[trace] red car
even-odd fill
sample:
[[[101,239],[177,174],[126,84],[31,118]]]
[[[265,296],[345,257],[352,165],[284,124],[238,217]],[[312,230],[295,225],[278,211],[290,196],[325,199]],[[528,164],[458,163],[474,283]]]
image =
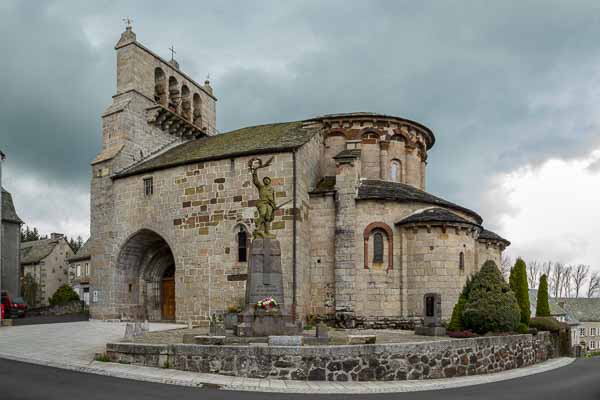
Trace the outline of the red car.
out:
[[[12,298],[6,291],[2,291],[1,296],[1,302],[4,306],[5,318],[25,317],[28,306],[22,297],[18,297]]]

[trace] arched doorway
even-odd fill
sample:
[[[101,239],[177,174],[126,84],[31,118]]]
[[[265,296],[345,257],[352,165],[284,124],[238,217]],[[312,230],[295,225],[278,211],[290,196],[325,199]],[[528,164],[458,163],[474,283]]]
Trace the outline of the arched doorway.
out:
[[[174,265],[169,266],[163,274],[162,280],[161,295],[161,309],[162,319],[164,320],[175,321],[175,286],[174,275],[175,269]]]
[[[176,292],[175,275],[176,267],[173,254],[167,242],[159,234],[147,229],[142,229],[130,237],[122,247],[119,253],[116,270],[117,274],[115,281],[116,287],[115,293],[117,302],[121,305],[121,312],[124,316],[139,320],[147,319],[151,321],[170,320],[176,320]]]

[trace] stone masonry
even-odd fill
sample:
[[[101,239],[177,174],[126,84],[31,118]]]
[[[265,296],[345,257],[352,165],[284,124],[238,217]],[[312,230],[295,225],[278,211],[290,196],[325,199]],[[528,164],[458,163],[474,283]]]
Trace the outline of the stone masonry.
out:
[[[531,365],[558,356],[555,339],[547,332],[540,332],[536,336],[522,335],[434,341],[421,343],[339,346],[311,346],[291,347],[185,345],[158,345],[123,343],[107,344],[106,353],[111,361],[153,367],[172,365],[174,369],[207,373],[214,373],[253,378],[274,378],[288,380],[329,381],[391,381],[448,378],[492,373]]]

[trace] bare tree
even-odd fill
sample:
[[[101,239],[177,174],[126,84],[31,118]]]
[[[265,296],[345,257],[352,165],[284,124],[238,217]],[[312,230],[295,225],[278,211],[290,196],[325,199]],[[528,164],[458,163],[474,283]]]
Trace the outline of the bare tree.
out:
[[[570,264],[569,266],[564,266],[561,281],[560,296],[563,297],[567,298],[571,297],[571,288],[572,280],[573,268]]]
[[[506,254],[502,254],[499,267],[502,274],[504,276],[505,280],[508,280],[509,275],[512,268],[514,264],[512,258]]]
[[[526,265],[527,267],[527,275],[529,287],[532,289],[537,288],[539,281],[540,274],[542,270],[542,264],[536,260],[528,262]]]
[[[598,272],[592,272],[590,276],[587,295],[588,298],[595,297],[600,290],[600,273]]]
[[[551,272],[549,276],[549,282],[551,289],[551,293],[553,293],[553,297],[556,298],[560,297],[562,287],[564,270],[564,264],[557,262],[553,262],[555,263],[550,262],[551,266]]]
[[[590,268],[588,265],[580,264],[575,267],[573,271],[573,282],[574,286],[575,296],[577,298],[579,297],[580,289],[582,291],[583,285],[589,274]]]

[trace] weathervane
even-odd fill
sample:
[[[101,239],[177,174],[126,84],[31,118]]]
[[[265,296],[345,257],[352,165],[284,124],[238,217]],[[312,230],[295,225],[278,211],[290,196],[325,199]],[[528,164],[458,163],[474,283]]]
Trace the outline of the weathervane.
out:
[[[175,60],[174,59],[174,54],[176,54],[176,50],[175,52],[174,47],[173,44],[169,49],[171,52],[171,61]]]
[[[129,17],[126,17],[121,20],[125,23],[126,27],[126,29],[131,29],[133,20]]]

